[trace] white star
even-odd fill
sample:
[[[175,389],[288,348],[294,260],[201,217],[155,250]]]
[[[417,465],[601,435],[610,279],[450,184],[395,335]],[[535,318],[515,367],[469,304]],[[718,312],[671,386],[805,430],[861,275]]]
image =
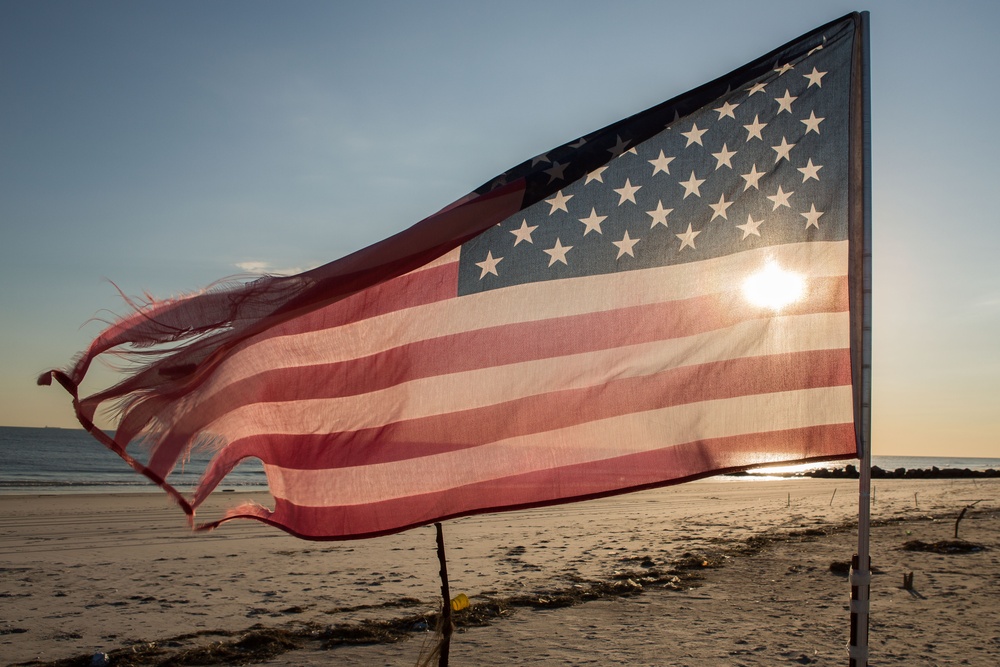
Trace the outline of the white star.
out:
[[[586,139],[582,137],[573,143],[568,145],[568,147],[573,149],[577,149],[581,147],[587,143]]]
[[[811,49],[807,54],[807,56],[811,56],[814,53],[818,51],[823,49],[823,45],[821,44]]]
[[[759,116],[755,114],[754,122],[748,125],[744,125],[744,127],[748,132],[747,141],[755,137],[762,140],[761,130],[768,124],[759,122]]]
[[[550,162],[550,161],[546,154],[540,154],[532,159],[531,167],[533,167],[540,163],[545,162]]]
[[[515,236],[514,246],[518,245],[520,242],[525,241],[529,243],[533,243],[531,236],[532,233],[538,226],[529,226],[526,221],[527,220],[523,218],[521,227],[518,229],[509,231]]]
[[[601,166],[587,174],[585,182],[585,185],[593,181],[597,181],[603,183],[602,173],[609,167],[606,164],[605,166]]]
[[[793,65],[786,63],[780,67],[773,70],[779,74],[779,76],[785,73],[794,69]]]
[[[772,149],[776,151],[777,155],[775,161],[776,163],[782,159],[790,160],[789,154],[791,149],[797,144],[789,144],[784,136],[780,145],[772,146]]]
[[[828,72],[820,72],[814,67],[811,73],[803,75],[805,78],[809,79],[809,83],[807,88],[816,85],[817,87],[821,87],[821,79]]]
[[[736,104],[731,104],[728,100],[721,106],[713,110],[719,113],[718,121],[725,117],[729,117],[735,119],[734,111],[740,105]]]
[[[592,207],[591,215],[586,218],[578,220],[585,225],[585,230],[583,234],[585,236],[591,231],[595,231],[601,235],[603,233],[599,225],[608,217],[606,216],[598,216],[594,208]]]
[[[630,238],[626,229],[622,240],[617,242],[613,241],[612,243],[620,249],[616,258],[619,259],[625,254],[634,257],[633,246],[641,239],[630,239]]]
[[[620,200],[618,204],[620,206],[626,201],[631,201],[634,205],[636,202],[634,197],[635,193],[643,186],[632,186],[629,179],[627,179],[625,184],[622,188],[614,189],[614,191],[620,195]]]
[[[806,135],[811,131],[813,131],[820,135],[819,125],[825,118],[821,117],[817,118],[812,110],[808,119],[799,121],[806,125]]]
[[[568,210],[565,204],[575,195],[563,195],[560,189],[552,199],[545,200],[545,202],[550,204],[552,208],[549,213],[550,216],[557,210],[562,210],[568,213]]]
[[[498,276],[496,269],[497,264],[502,261],[503,257],[493,258],[491,251],[488,251],[487,258],[482,262],[478,262],[475,264],[482,269],[480,280],[482,280],[487,274],[491,274]]]
[[[742,178],[746,180],[746,185],[744,191],[748,191],[751,186],[759,190],[758,182],[761,177],[767,173],[765,172],[757,172],[755,164],[754,163],[750,172],[742,175]]]
[[[613,158],[617,158],[625,152],[626,152],[629,142],[622,140],[620,136],[616,135],[616,145],[608,150],[612,155]]]
[[[551,176],[549,182],[550,183],[557,179],[564,180],[564,172],[568,165],[569,164],[561,164],[557,162],[552,162],[553,166],[550,168],[543,171]]]
[[[544,249],[544,252],[550,255],[549,267],[553,266],[554,263],[561,262],[565,265],[569,265],[566,259],[566,253],[574,247],[572,246],[562,246],[558,237],[552,249]]]
[[[680,133],[687,138],[687,143],[685,147],[689,147],[693,144],[703,145],[701,138],[704,133],[707,132],[707,129],[701,130],[698,128],[696,123],[693,123],[690,131]]]
[[[779,109],[777,113],[784,111],[791,113],[791,103],[798,98],[794,96],[791,96],[789,91],[786,89],[784,96],[780,98],[774,98],[779,105]]]
[[[802,168],[797,168],[803,175],[803,183],[804,183],[811,178],[819,181],[818,174],[818,170],[822,168],[822,165],[813,165],[811,158],[809,158],[807,166]]]
[[[726,202],[723,194],[717,204],[708,204],[714,211],[710,222],[716,218],[721,216],[724,219],[728,219],[726,211],[732,205],[733,201]]]
[[[662,201],[659,201],[656,209],[646,212],[652,219],[651,228],[656,226],[657,224],[661,224],[665,227],[668,227],[667,216],[675,209],[664,209],[662,206]]]
[[[711,154],[717,159],[717,164],[716,169],[720,168],[724,165],[732,169],[731,158],[736,155],[736,151],[729,151],[727,145],[725,142],[720,152]]]
[[[762,82],[753,85],[748,91],[748,97],[756,93],[761,93],[765,92],[765,84]]]
[[[674,235],[682,241],[679,250],[683,250],[684,247],[689,246],[693,249],[695,249],[694,240],[697,235],[701,233],[700,231],[693,231],[690,222],[687,231],[684,233]]]
[[[693,194],[700,197],[700,185],[705,182],[705,179],[696,179],[694,171],[692,171],[689,180],[686,182],[679,182],[685,189],[685,193],[682,199],[686,199],[691,194]]]
[[[823,212],[816,211],[814,204],[811,204],[811,208],[809,212],[799,214],[807,219],[806,229],[813,226],[819,229],[818,221]]]
[[[666,157],[661,149],[658,157],[654,160],[648,160],[648,162],[654,166],[653,176],[662,171],[669,175],[669,164],[676,158],[672,157]]]
[[[772,196],[768,196],[766,197],[775,203],[772,210],[776,210],[781,206],[790,207],[788,199],[794,192],[785,193],[779,184],[776,195]]]
[[[744,231],[742,240],[745,240],[748,236],[752,234],[760,237],[759,228],[763,221],[754,221],[751,215],[747,215],[747,223],[743,225],[735,225],[738,228]]]

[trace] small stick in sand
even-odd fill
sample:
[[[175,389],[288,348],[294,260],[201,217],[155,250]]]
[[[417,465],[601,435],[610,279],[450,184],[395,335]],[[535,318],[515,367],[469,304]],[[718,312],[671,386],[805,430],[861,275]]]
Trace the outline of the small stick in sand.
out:
[[[977,500],[977,501],[964,507],[961,511],[957,519],[955,524],[954,539],[959,539],[959,523],[963,518],[967,510],[973,507],[978,504],[982,500]]]
[[[831,497],[831,499],[829,505],[831,508],[833,504],[837,489],[835,488]]]
[[[915,492],[914,495],[915,508],[918,509],[919,509],[918,500],[918,492]]]

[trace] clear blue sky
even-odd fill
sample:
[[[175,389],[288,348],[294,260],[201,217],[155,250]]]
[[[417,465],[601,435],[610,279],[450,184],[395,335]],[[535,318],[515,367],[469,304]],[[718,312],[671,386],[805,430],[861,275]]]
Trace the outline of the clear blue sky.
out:
[[[108,279],[130,294],[174,295],[245,270],[293,271],[327,262],[402,229],[522,160],[714,78],[821,24],[858,8],[871,10],[874,162],[874,449],[876,454],[1000,456],[1000,225],[996,205],[1000,133],[997,129],[1000,3],[877,2],[868,7],[841,2],[364,2],[0,2],[0,425],[75,425],[65,392],[33,384],[39,371],[66,364],[101,328],[89,319],[127,310]]]

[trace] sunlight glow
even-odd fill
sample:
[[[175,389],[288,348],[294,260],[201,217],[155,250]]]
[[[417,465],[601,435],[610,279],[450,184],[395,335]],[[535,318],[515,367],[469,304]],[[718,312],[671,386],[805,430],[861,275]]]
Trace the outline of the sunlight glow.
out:
[[[748,301],[757,306],[778,310],[801,299],[805,293],[805,281],[802,275],[783,269],[774,261],[769,261],[767,265],[760,271],[749,276],[743,283],[743,292]]]

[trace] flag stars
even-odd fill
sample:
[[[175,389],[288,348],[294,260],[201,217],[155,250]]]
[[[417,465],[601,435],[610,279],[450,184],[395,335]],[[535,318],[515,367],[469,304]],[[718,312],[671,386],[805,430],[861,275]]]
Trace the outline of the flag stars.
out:
[[[814,227],[818,230],[819,229],[818,218],[824,214],[820,211],[816,211],[814,204],[811,204],[810,212],[799,214],[806,218],[806,230],[810,227]]]
[[[751,171],[740,176],[746,181],[744,192],[748,190],[752,187],[759,190],[759,180],[767,172],[758,172],[756,169],[756,164],[752,165]]]
[[[811,178],[819,181],[818,172],[822,167],[822,165],[814,165],[810,157],[806,166],[798,169],[803,175],[803,183],[804,183]]]
[[[537,226],[529,226],[524,218],[520,228],[508,231],[515,236],[514,246],[516,246],[523,241],[534,244],[531,236],[534,230],[538,228]]]
[[[588,173],[586,177],[584,185],[588,184],[593,181],[604,183],[602,174],[603,175],[604,171],[608,169],[607,165],[599,167],[598,168]]]
[[[767,123],[760,123],[759,119],[759,115],[755,115],[754,121],[752,124],[744,125],[744,127],[748,132],[747,143],[753,138],[762,139],[761,131],[766,127]]]
[[[676,158],[672,157],[666,157],[661,149],[659,155],[656,159],[647,161],[654,166],[653,174],[654,176],[658,173],[662,172],[669,175],[669,165]]]
[[[726,210],[732,205],[733,201],[726,202],[722,194],[718,203],[709,205],[713,210],[713,214],[709,222],[713,221],[717,217],[721,217],[728,220]]]
[[[616,158],[620,156],[628,150],[629,142],[622,139],[620,136],[616,135],[616,145],[607,150],[612,154],[612,158]]]
[[[621,188],[614,189],[615,192],[619,194],[620,198],[618,205],[621,206],[625,201],[629,201],[634,204],[636,203],[635,194],[642,186],[632,186],[629,179],[626,179],[625,185]]]
[[[561,210],[568,213],[566,205],[569,200],[573,198],[574,195],[564,195],[560,189],[554,197],[544,201],[550,205],[551,209],[548,215],[552,215],[557,210]]]
[[[789,144],[784,136],[780,144],[772,147],[777,153],[775,161],[776,163],[783,159],[790,160],[790,151],[796,144]]]
[[[477,262],[476,265],[481,268],[480,281],[488,274],[491,274],[495,276],[499,276],[496,269],[498,263],[504,258],[502,257],[493,258],[491,251],[488,251],[487,258],[482,262]]]
[[[685,189],[685,193],[682,199],[686,199],[689,195],[693,194],[696,196],[700,197],[700,187],[705,181],[705,179],[697,179],[693,170],[689,179],[687,182],[679,182]]]
[[[725,117],[733,118],[735,120],[734,110],[740,105],[736,104],[732,104],[727,100],[722,106],[714,109],[719,115],[717,120],[720,120]]]
[[[684,249],[686,247],[691,247],[692,249],[696,249],[694,241],[697,235],[698,235],[702,232],[692,230],[692,225],[689,223],[687,231],[683,233],[674,235],[681,240],[681,244],[679,251]]]
[[[636,243],[638,243],[640,239],[630,239],[627,229],[621,241],[615,241],[611,242],[619,249],[616,259],[620,259],[626,254],[634,258],[635,257],[633,249]]]
[[[727,145],[725,142],[720,152],[711,154],[716,158],[717,162],[716,171],[724,165],[732,169],[731,158],[736,155],[736,151],[729,151]]]
[[[557,238],[554,246],[550,249],[544,249],[545,253],[549,254],[550,258],[548,266],[552,267],[556,262],[560,262],[568,266],[568,263],[566,259],[566,253],[574,247],[572,246],[562,246],[560,239]]]
[[[556,180],[565,180],[564,172],[568,165],[569,164],[561,164],[557,162],[552,162],[553,166],[551,168],[544,170],[550,177],[549,184]]]
[[[662,205],[662,201],[658,201],[656,209],[645,212],[652,218],[651,229],[658,224],[662,224],[664,227],[668,227],[667,217],[675,209],[664,209]]]
[[[822,77],[829,72],[820,72],[814,67],[811,73],[802,75],[810,81],[807,88],[814,85],[821,88],[821,83]]]
[[[799,121],[806,125],[806,134],[812,131],[820,135],[819,124],[826,118],[822,117],[816,117],[814,111],[811,111],[809,119],[804,119]]]
[[[791,105],[797,98],[796,96],[791,96],[789,90],[786,89],[784,96],[780,98],[774,98],[775,101],[778,102],[779,106],[778,115],[783,111],[790,113],[792,112]]]
[[[690,131],[680,133],[687,138],[687,143],[684,148],[689,147],[694,144],[703,145],[702,140],[702,136],[708,129],[699,129],[696,123],[693,123]]]
[[[788,198],[795,192],[784,192],[780,184],[775,195],[766,197],[774,203],[773,210],[777,210],[781,206],[789,207]]]
[[[748,89],[748,97],[749,97],[757,93],[764,93],[766,86],[763,82],[755,83],[751,88]]]
[[[590,231],[595,231],[599,234],[603,233],[600,226],[603,221],[608,217],[606,216],[598,216],[594,208],[592,206],[591,214],[586,218],[580,219],[578,220],[586,226],[583,235],[586,236]]]
[[[761,236],[759,231],[759,227],[764,220],[756,221],[752,218],[752,215],[748,215],[746,224],[735,226],[743,231],[743,236],[741,240],[746,240],[751,235]]]
[[[794,67],[791,63],[787,63],[773,70],[780,76],[794,69]]]

